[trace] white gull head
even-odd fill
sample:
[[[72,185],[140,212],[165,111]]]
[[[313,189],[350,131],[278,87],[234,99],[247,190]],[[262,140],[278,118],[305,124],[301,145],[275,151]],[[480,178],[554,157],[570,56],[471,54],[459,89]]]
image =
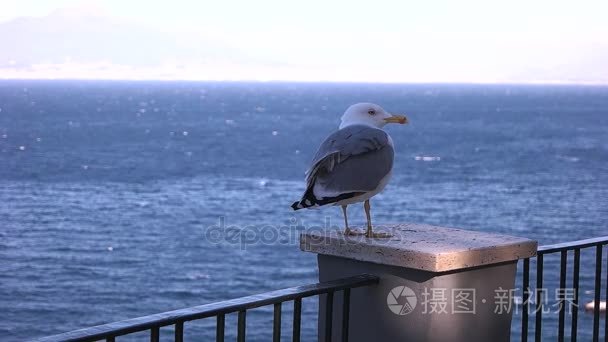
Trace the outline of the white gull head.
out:
[[[385,111],[383,108],[376,104],[370,103],[356,103],[358,104],[351,105],[345,112],[341,118],[341,123],[339,127],[340,129],[352,125],[365,125],[381,129],[388,123],[398,123],[403,124],[407,123],[407,117],[400,115],[393,115]]]

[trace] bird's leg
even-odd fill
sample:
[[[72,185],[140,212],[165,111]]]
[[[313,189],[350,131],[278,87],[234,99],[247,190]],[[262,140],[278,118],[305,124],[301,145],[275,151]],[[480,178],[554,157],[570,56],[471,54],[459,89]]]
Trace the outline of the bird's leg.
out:
[[[344,235],[348,236],[349,235],[363,235],[363,233],[360,233],[349,228],[347,215],[346,208],[347,210],[347,205],[341,205],[343,213],[345,226]]]
[[[390,234],[381,232],[375,233],[372,232],[371,216],[370,209],[371,209],[369,199],[364,202],[364,207],[367,219],[367,230],[365,234],[366,237],[371,238],[388,238],[393,236]]]
[[[365,212],[367,219],[367,229],[366,234],[365,234],[368,238],[372,236],[372,230],[371,219],[370,206],[369,199],[367,200],[365,200],[364,205]]]
[[[342,210],[344,219],[345,227],[344,235],[350,235],[350,230],[348,225],[347,210],[347,205],[343,205],[341,206]]]

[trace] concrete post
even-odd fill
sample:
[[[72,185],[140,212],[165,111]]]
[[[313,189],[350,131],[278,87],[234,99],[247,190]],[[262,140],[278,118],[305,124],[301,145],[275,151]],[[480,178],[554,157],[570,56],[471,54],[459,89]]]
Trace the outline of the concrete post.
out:
[[[514,307],[511,289],[515,289],[515,274],[518,259],[535,256],[538,242],[528,239],[496,234],[417,224],[397,224],[377,227],[376,231],[388,231],[394,235],[389,239],[368,239],[362,236],[346,236],[336,231],[312,232],[303,233],[300,238],[301,250],[318,254],[319,281],[326,281],[364,273],[374,274],[380,277],[379,285],[352,290],[351,295],[349,335],[349,341],[442,341],[493,341],[509,341],[511,320]],[[334,297],[332,341],[341,341],[342,305],[342,296],[337,293]],[[323,334],[325,330],[325,296],[320,298],[319,317],[319,340],[323,342]]]

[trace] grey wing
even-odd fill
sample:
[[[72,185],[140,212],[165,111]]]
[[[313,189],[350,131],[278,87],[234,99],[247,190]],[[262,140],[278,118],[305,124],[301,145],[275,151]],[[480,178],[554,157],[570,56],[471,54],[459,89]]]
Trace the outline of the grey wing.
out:
[[[361,125],[353,125],[340,130],[329,136],[320,147],[313,161],[312,167],[307,174],[307,183],[309,187],[315,184],[328,191],[322,196],[355,191],[365,192],[374,190],[380,182],[392,169],[394,153],[393,148],[389,142],[389,137],[383,130]]]
[[[366,192],[375,190],[378,186],[383,178],[390,172],[392,168],[394,151],[390,144],[380,149],[353,156],[334,166],[332,170],[328,172],[320,171],[316,176],[315,182],[323,191],[322,197],[335,196],[343,193],[354,192]]]

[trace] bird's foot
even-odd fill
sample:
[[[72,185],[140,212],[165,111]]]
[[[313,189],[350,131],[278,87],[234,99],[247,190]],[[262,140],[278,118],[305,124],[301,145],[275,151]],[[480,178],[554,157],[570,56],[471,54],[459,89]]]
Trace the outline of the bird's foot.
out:
[[[365,235],[368,238],[391,238],[393,235],[389,233],[383,232],[366,232]]]
[[[346,228],[343,233],[346,236],[358,236],[365,235],[365,233],[359,231],[348,229],[350,228]]]

